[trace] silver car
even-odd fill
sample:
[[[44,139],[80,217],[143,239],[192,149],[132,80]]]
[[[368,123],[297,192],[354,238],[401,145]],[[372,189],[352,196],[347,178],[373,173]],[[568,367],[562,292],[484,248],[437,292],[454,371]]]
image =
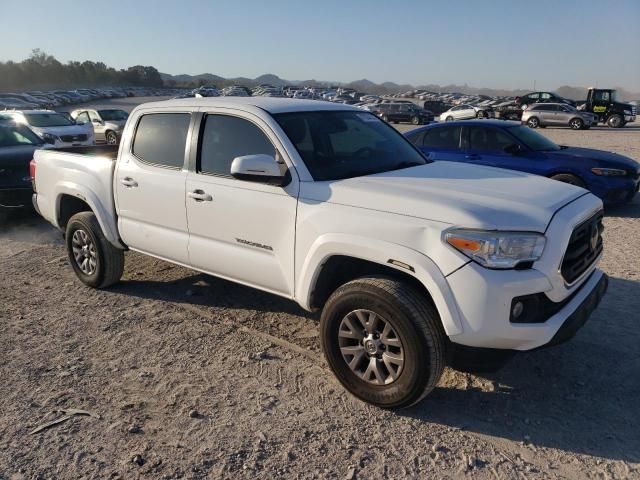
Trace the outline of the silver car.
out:
[[[489,107],[482,107],[474,105],[462,104],[451,108],[440,115],[440,121],[445,121],[462,120],[478,118],[490,118],[494,117],[494,111]]]
[[[575,130],[586,129],[597,124],[597,116],[591,113],[577,110],[575,107],[562,103],[538,103],[529,106],[524,110],[521,120],[522,122],[532,128],[551,126],[566,126]]]
[[[104,142],[110,145],[114,145],[118,144],[129,114],[123,110],[113,109],[89,109],[83,108],[72,111],[71,115],[78,124],[92,124],[96,142]]]

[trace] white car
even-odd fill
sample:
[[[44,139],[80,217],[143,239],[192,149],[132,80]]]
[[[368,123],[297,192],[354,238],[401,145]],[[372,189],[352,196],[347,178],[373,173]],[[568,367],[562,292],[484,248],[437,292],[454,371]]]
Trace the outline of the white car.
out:
[[[82,108],[73,111],[70,115],[78,124],[85,125],[92,129],[96,142],[103,142],[113,146],[118,143],[122,134],[128,115],[126,111],[118,109],[94,109]]]
[[[28,110],[24,111],[8,111],[3,113],[11,117],[15,122],[27,125],[47,143],[57,148],[94,145],[94,137],[93,128],[89,125],[79,125],[71,121],[67,116],[51,110]]]
[[[127,121],[119,150],[114,147],[96,147],[89,162],[86,155],[53,151],[36,151],[32,169],[36,191],[33,203],[43,217],[64,232],[70,264],[82,283],[103,289],[118,282],[123,272],[126,250],[136,251],[290,299],[309,311],[321,310],[319,337],[329,365],[343,386],[359,399],[391,409],[417,403],[435,387],[446,364],[465,356],[529,350],[566,341],[587,321],[607,289],[607,276],[596,267],[604,249],[601,238],[602,202],[585,189],[526,173],[451,162],[427,160],[408,140],[373,114],[348,106],[314,101],[258,97],[177,99],[137,106]]]
[[[463,120],[477,118],[490,118],[494,116],[493,111],[489,108],[465,104],[461,104],[453,107],[440,115],[440,121],[444,121]]]

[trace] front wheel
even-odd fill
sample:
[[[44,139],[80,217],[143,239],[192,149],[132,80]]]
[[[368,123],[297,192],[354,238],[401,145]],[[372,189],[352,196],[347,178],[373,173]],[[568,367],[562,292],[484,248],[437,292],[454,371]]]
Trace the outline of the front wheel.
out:
[[[106,143],[109,145],[115,145],[119,142],[118,141],[116,133],[112,131],[108,131],[106,134],[105,139],[106,137]]]
[[[484,111],[478,111],[476,116],[477,116],[478,119],[482,119],[486,117],[486,115]]]
[[[624,122],[622,117],[620,115],[614,114],[609,117],[607,121],[607,125],[611,128],[620,128],[624,126]]]
[[[583,188],[585,188],[585,184],[581,179],[574,175],[570,174],[557,174],[549,178],[565,183]]]
[[[527,124],[529,127],[534,129],[539,127],[540,125],[538,118],[534,117],[532,117],[527,120]]]
[[[70,262],[77,276],[85,285],[96,288],[106,288],[118,282],[122,275],[124,268],[124,252],[111,244],[106,238],[93,212],[82,212],[72,216],[67,225],[65,239]]]
[[[411,123],[414,125],[420,125],[421,122],[419,117],[415,116],[414,118],[413,116]]]
[[[573,118],[569,123],[570,127],[575,130],[580,130],[584,127],[584,123],[581,119],[577,118]]]
[[[445,364],[445,340],[438,314],[422,293],[402,282],[387,277],[363,277],[347,283],[333,293],[324,307],[320,321],[321,343],[330,368],[344,387],[357,398],[383,408],[396,408],[407,407],[418,402],[434,389],[441,375]]]
[[[448,121],[452,121],[455,119],[451,116],[449,116],[444,120]]]

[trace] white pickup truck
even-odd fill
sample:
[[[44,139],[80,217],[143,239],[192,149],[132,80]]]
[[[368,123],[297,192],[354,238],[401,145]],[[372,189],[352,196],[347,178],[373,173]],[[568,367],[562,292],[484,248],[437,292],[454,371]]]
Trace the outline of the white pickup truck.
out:
[[[457,358],[483,358],[483,354],[529,350],[566,341],[585,323],[607,289],[607,276],[596,267],[602,253],[602,201],[582,188],[519,172],[447,162],[430,162],[393,128],[370,113],[347,106],[307,100],[229,97],[182,99],[139,105],[129,116],[119,148],[91,148],[82,154],[61,150],[37,151],[33,162],[34,204],[42,216],[64,232],[69,258],[77,276],[84,284],[101,289],[120,281],[126,250],[133,250],[294,300],[309,311],[321,310],[320,339],[329,365],[343,386],[360,399],[391,409],[415,404],[434,388],[446,364],[455,364]]]

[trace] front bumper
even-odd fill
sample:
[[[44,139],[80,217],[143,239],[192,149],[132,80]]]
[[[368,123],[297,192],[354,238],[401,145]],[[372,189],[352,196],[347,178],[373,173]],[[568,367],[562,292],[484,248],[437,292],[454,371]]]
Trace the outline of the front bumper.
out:
[[[636,118],[636,116],[634,115],[625,115],[624,118],[625,122],[635,122]]]

